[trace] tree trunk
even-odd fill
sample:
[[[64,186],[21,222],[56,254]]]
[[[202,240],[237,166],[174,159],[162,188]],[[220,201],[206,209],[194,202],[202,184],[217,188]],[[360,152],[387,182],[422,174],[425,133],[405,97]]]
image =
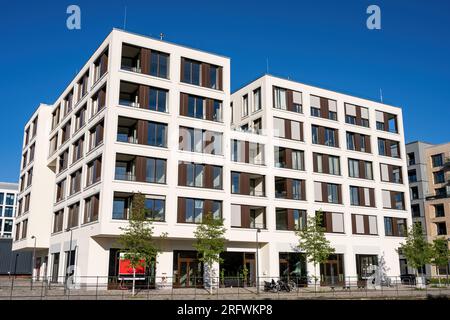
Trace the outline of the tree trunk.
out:
[[[441,283],[439,271],[439,268],[436,264],[436,273],[438,278],[439,288],[441,285]]]

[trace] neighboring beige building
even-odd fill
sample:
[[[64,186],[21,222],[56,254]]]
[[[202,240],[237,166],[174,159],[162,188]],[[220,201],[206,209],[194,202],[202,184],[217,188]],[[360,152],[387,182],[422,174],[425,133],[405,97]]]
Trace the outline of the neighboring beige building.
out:
[[[413,142],[406,145],[408,159],[408,174],[412,207],[413,221],[422,223],[422,225],[430,242],[439,237],[444,237],[450,240],[450,143],[436,145],[420,142]],[[427,274],[436,275],[436,269],[427,267]],[[445,267],[440,270],[441,275],[446,273]]]
[[[434,146],[426,149],[427,168],[429,185],[430,195],[426,197],[425,208],[425,217],[427,228],[427,232],[429,240],[432,240],[438,237],[445,237],[446,239],[450,239],[450,142],[448,143]],[[445,268],[441,268],[440,275],[446,272]],[[432,270],[434,276],[436,270]]]

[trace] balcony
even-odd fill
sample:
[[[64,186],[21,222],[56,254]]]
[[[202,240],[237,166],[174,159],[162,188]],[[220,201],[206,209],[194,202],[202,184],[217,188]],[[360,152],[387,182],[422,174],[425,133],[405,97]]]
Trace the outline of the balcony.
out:
[[[129,45],[123,44],[122,48],[121,69],[124,70],[128,71],[141,73],[142,72],[141,63],[141,49],[137,47]]]
[[[129,118],[121,117],[120,116],[118,122],[117,141],[120,142],[131,143],[136,144],[138,143],[137,132],[137,128],[138,120]]]
[[[131,155],[129,155],[117,154],[116,160],[115,171],[115,180],[130,181],[136,181],[136,157]]]
[[[131,83],[125,82],[121,82],[120,87],[120,91],[119,104],[124,106],[140,108],[139,99],[139,85]]]

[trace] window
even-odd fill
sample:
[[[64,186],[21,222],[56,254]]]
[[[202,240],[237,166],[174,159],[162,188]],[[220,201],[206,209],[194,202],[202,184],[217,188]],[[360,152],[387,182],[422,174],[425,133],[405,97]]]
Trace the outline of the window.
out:
[[[5,204],[8,205],[14,205],[15,195],[10,193],[7,193],[6,195]]]
[[[5,206],[4,208],[4,212],[3,216],[6,217],[13,217],[13,213],[14,209],[13,207]],[[1,212],[1,206],[0,208],[0,214]]]
[[[22,221],[22,230],[21,239],[25,239],[27,237],[27,233],[28,219],[26,219]]]
[[[416,161],[415,163],[415,153],[413,152],[407,154],[408,161],[408,165],[415,165]]]
[[[68,167],[68,161],[69,153],[69,149],[67,148],[66,150],[61,153],[58,159],[59,165],[59,169],[58,173],[59,173],[67,169]]]
[[[198,187],[204,187],[204,165],[201,164],[189,163],[186,165],[187,169],[187,186]]]
[[[312,143],[315,144],[319,144],[319,127],[314,125],[312,127]]]
[[[402,183],[401,167],[392,165],[385,164],[381,163],[383,164],[380,164],[381,176],[381,180],[387,182],[398,183]]]
[[[183,58],[182,61],[182,71],[183,69],[182,77],[182,81],[186,83],[197,85],[200,85],[200,71],[201,65],[200,63],[196,61]]]
[[[340,175],[340,164],[339,157],[337,156],[330,156],[328,157],[329,165],[329,174]]]
[[[222,133],[217,132],[191,128],[185,127],[180,127],[179,149],[186,151],[204,153],[216,155],[222,155]]]
[[[321,222],[325,232],[328,233],[344,233],[344,218],[342,213],[328,212],[322,212],[322,217]],[[316,216],[320,213],[316,211]]]
[[[244,117],[248,116],[249,112],[249,106],[248,95],[244,95],[242,99],[242,117]]]
[[[64,116],[68,115],[72,110],[73,104],[73,89],[72,89],[69,94],[65,97],[63,101],[64,109]]]
[[[412,169],[414,170],[409,170],[408,173],[408,179],[409,183],[412,183],[417,182],[417,176],[416,169]]]
[[[368,161],[364,161],[365,174],[365,178],[371,180],[373,180],[373,175],[372,162]]]
[[[433,168],[438,167],[439,167],[443,166],[443,154],[436,154],[438,155],[433,155],[431,156],[432,160],[432,164]]]
[[[87,106],[85,104],[75,115],[75,132],[76,132],[84,126],[86,121]]]
[[[145,201],[145,210],[146,218],[153,221],[165,221],[165,199],[163,198],[146,198]]]
[[[385,144],[385,140],[381,139],[378,139],[378,145],[379,155],[385,156],[387,155],[386,152]]]
[[[88,90],[89,71],[87,71],[81,78],[78,82],[77,84],[78,86],[77,88],[78,92],[78,96],[77,101],[79,101],[87,94]]]
[[[161,112],[167,112],[167,98],[168,92],[167,90],[151,87],[148,89],[149,95],[149,99],[148,106],[143,106],[144,108],[148,108],[149,110]]]
[[[103,110],[106,105],[106,86],[97,91],[92,97],[91,110],[91,117],[93,117],[97,114],[102,110]]]
[[[79,217],[80,203],[78,202],[68,207],[68,215],[67,228],[71,229],[72,228],[77,227],[79,224]]]
[[[374,235],[378,235],[377,218],[376,216],[366,215],[352,214],[352,224],[353,234]]]
[[[101,175],[102,157],[100,157],[88,163],[87,166],[86,187],[87,187],[101,180]]]
[[[301,141],[303,140],[302,124],[301,122],[285,119],[274,117],[274,136],[277,137],[294,140]]]
[[[346,123],[365,127],[369,127],[369,115],[368,108],[363,107],[354,105],[353,104],[345,103],[345,105]]]
[[[274,87],[274,99],[275,105],[273,106],[277,109],[287,110],[287,96],[286,89],[278,88],[279,87]]]
[[[280,208],[276,208],[276,230],[291,230],[289,231],[302,230],[306,225],[306,218],[307,220],[306,210]]]
[[[385,217],[384,216],[385,235],[388,236],[398,236],[402,237],[406,236],[407,228],[406,219],[401,218]]]
[[[115,220],[124,220],[129,219],[130,215],[132,199],[132,196],[125,195],[115,194],[113,201],[113,208],[112,219]]]
[[[209,67],[209,83],[208,87],[213,89],[220,90],[221,90],[219,82],[220,82],[219,78],[219,74],[220,72],[219,67],[211,65]]]
[[[445,183],[445,174],[443,170],[439,171],[433,173],[434,179],[434,183],[436,184]]]
[[[146,182],[153,183],[165,184],[166,182],[166,160],[162,159],[150,158],[146,158]]]
[[[347,132],[346,135],[347,145],[347,149],[350,150],[355,150],[355,134],[351,132]]]
[[[183,198],[179,197],[178,200],[178,223],[201,223],[205,214],[212,214],[213,219],[220,219],[222,216],[222,202],[220,201],[189,198]]]
[[[58,105],[55,109],[52,114],[52,126],[51,128],[52,130],[56,128],[59,123],[60,119],[60,105]]]
[[[436,204],[435,206],[434,204],[434,208],[435,216],[436,218],[443,217],[445,217],[445,213],[444,204]]]
[[[205,118],[204,106],[204,102],[205,102],[203,98],[189,95],[188,102],[188,113],[187,115],[194,118],[203,119]]]
[[[285,199],[304,200],[306,199],[305,182],[306,181],[302,180],[280,177],[275,177],[275,197]]]
[[[167,145],[167,124],[160,123],[154,122],[148,122],[147,143],[151,146],[162,147],[166,147]]]
[[[106,49],[94,63],[94,83],[98,81],[107,71],[108,67],[108,49]]]
[[[316,117],[320,117],[336,121],[337,119],[337,104],[335,100],[333,100],[326,98],[311,95],[310,97],[311,105],[311,115]]]
[[[168,54],[152,50],[151,52],[150,59],[150,75],[157,77],[166,78],[168,78],[169,56]]]
[[[412,217],[417,218],[417,217],[421,217],[420,206],[419,204],[413,204],[412,206],[411,204]]]
[[[354,178],[358,178],[360,177],[359,170],[359,160],[351,159],[348,160],[349,166],[349,176]]]
[[[231,192],[234,194],[240,194],[240,173],[236,172],[231,172]]]
[[[350,186],[350,199],[351,205],[359,206],[359,191],[358,187]]]
[[[75,172],[70,175],[71,180],[70,185],[70,195],[72,195],[80,191],[81,191],[81,181],[82,171],[81,169]]]
[[[93,150],[94,149],[99,146],[103,142],[104,126],[104,122],[102,121],[96,125],[92,127],[89,131],[89,151]]]
[[[334,184],[327,184],[328,192],[328,203],[339,203],[338,190],[338,185]]]
[[[64,212],[65,211],[61,210],[54,213],[53,226],[53,233],[60,232],[63,230],[63,220]]]
[[[57,202],[59,202],[65,199],[65,193],[66,179],[64,179],[57,183],[56,201]]]
[[[410,189],[411,193],[411,200],[415,200],[419,199],[419,193],[418,188],[416,185],[415,187],[411,187]]]
[[[446,224],[445,222],[439,222],[434,224],[436,224],[436,234],[439,235],[447,235],[447,231]]]
[[[35,150],[35,143],[34,143],[30,146],[29,153],[29,159],[28,163],[30,163],[34,160]]]
[[[296,150],[292,150],[292,169],[299,170],[305,170],[304,167],[304,152],[302,151]]]
[[[85,199],[85,209],[83,223],[87,223],[91,222],[96,221],[98,220],[99,208],[99,194],[97,194],[92,196]]]
[[[76,141],[73,145],[73,156],[72,163],[74,163],[79,160],[83,157],[84,138],[84,136],[81,137],[81,138]]]
[[[62,136],[61,141],[61,145],[65,143],[65,142],[69,140],[71,132],[71,125],[69,120],[62,128],[61,134]]]
[[[253,90],[253,111],[255,112],[262,109],[262,105],[261,88],[260,88]]]

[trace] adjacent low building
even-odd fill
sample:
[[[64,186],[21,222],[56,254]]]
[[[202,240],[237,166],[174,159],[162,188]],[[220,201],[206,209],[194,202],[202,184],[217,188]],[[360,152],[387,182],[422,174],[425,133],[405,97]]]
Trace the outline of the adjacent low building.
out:
[[[62,281],[73,265],[78,282],[115,282],[119,273],[120,248],[117,241],[129,217],[133,194],[144,193],[149,219],[153,220],[155,238],[161,249],[155,269],[148,272],[170,285],[181,287],[196,286],[204,271],[193,247],[196,226],[207,212],[225,219],[227,242],[222,264],[215,267],[224,277],[236,277],[246,272],[248,284],[255,284],[257,273],[261,277],[305,276],[314,272],[314,268],[296,248],[298,241],[293,230],[305,225],[308,218],[323,210],[326,235],[337,252],[316,269],[323,285],[344,281],[346,276],[366,278],[371,266],[382,262],[389,275],[399,276],[402,262],[396,250],[404,238],[406,229],[411,223],[410,202],[408,193],[403,121],[400,108],[266,75],[230,94],[230,58],[119,30],[113,30],[53,104],[40,106],[25,127],[20,191],[14,245],[14,250],[29,251],[36,247],[35,276],[49,276],[51,281]]]

